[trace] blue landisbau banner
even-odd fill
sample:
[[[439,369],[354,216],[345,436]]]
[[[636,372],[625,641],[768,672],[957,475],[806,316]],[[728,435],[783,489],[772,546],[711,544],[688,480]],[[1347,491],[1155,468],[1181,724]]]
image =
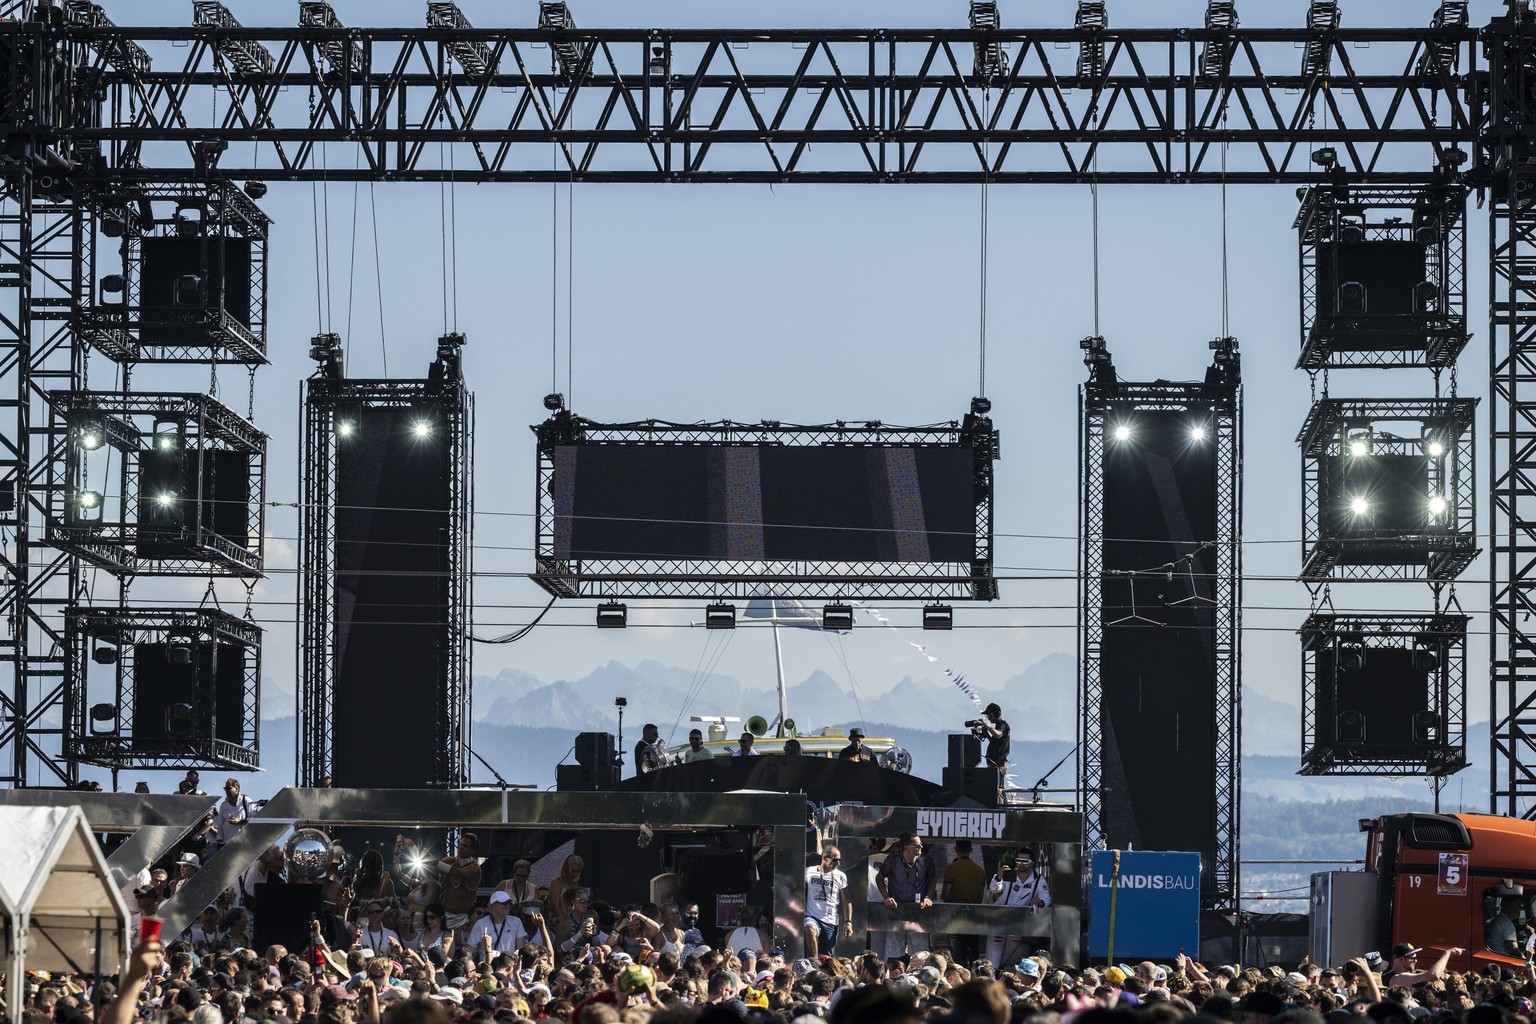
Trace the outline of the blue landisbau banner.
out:
[[[1200,858],[1198,853],[1121,851],[1118,890],[1113,901],[1113,957],[1121,963],[1129,959],[1171,958],[1182,950],[1198,957],[1200,897]],[[1102,959],[1110,954],[1113,858],[1112,851],[1097,851],[1092,854],[1089,894],[1090,906],[1089,957]]]

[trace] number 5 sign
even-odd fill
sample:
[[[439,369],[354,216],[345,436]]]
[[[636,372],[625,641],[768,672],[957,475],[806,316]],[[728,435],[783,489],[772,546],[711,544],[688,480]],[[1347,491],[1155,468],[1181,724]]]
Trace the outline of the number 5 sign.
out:
[[[1441,852],[1439,858],[1437,885],[1437,894],[1444,895],[1465,896],[1467,891],[1468,855],[1464,853],[1455,853]]]

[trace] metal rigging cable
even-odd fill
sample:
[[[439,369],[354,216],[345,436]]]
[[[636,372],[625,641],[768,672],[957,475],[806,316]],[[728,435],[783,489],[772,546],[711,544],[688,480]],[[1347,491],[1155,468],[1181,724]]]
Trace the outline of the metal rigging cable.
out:
[[[980,238],[979,333],[979,376],[977,397],[985,397],[986,348],[987,342],[989,218],[989,199],[990,169],[989,142],[984,134],[982,142],[983,173],[980,200]],[[982,127],[984,132],[990,123],[990,89],[984,89]]]
[[[1229,236],[1228,213],[1228,189],[1227,174],[1229,142],[1224,134],[1221,151],[1221,212],[1221,338],[1231,338],[1229,295]],[[1224,133],[1227,126],[1227,111],[1224,106],[1222,112],[1222,121]]]
[[[370,204],[376,278],[376,290],[378,309],[380,341],[384,377],[388,378],[386,329],[382,296],[382,282],[381,259],[374,182],[370,180]]]

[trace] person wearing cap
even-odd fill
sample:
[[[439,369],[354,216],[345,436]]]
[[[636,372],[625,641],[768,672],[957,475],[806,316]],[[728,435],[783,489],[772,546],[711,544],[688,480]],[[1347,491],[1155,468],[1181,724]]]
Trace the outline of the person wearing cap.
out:
[[[1443,951],[1428,970],[1418,971],[1418,956],[1423,950],[1409,942],[1400,942],[1393,947],[1391,963],[1383,973],[1383,983],[1388,987],[1411,988],[1421,982],[1444,980],[1448,960],[1451,956],[1465,954],[1465,948],[1451,947]]]
[[[1048,880],[1044,874],[1036,870],[1032,851],[1022,848],[1015,854],[1012,864],[1003,861],[988,887],[984,902],[991,905],[1025,908],[1033,912],[1048,908],[1053,904]],[[1028,938],[1018,935],[993,935],[988,938],[987,958],[997,967],[1023,956],[1027,949]]]
[[[497,953],[514,953],[527,939],[527,933],[520,919],[511,914],[512,905],[511,896],[503,890],[497,890],[491,894],[489,905],[489,915],[480,919],[471,928],[466,939],[467,946],[478,963],[486,963]]]
[[[838,753],[838,760],[859,763],[874,764],[874,755],[862,745],[866,734],[861,728],[855,728],[849,731],[849,744]]]

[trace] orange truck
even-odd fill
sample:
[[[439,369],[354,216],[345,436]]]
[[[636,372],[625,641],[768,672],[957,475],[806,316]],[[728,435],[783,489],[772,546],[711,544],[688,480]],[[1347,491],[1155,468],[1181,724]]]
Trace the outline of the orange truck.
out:
[[[1390,960],[1393,945],[1406,942],[1425,949],[1418,959],[1421,970],[1447,949],[1460,948],[1467,952],[1450,958],[1448,968],[1460,971],[1476,970],[1488,963],[1519,968],[1536,948],[1536,822],[1489,815],[1406,813],[1361,820],[1360,828],[1368,837],[1364,871],[1315,873],[1312,877],[1309,952],[1314,962],[1337,965],[1374,950]]]

